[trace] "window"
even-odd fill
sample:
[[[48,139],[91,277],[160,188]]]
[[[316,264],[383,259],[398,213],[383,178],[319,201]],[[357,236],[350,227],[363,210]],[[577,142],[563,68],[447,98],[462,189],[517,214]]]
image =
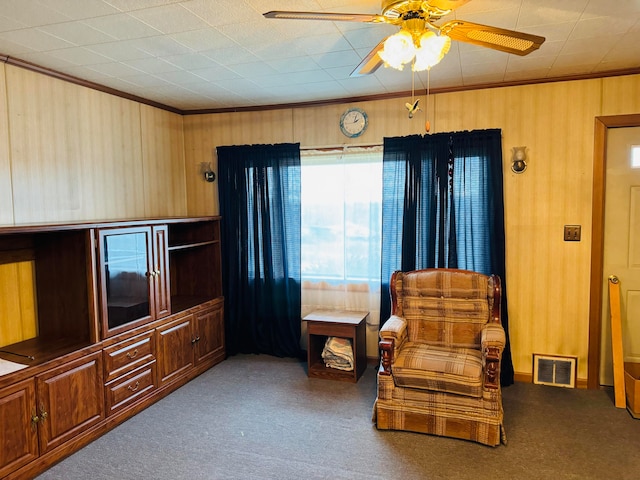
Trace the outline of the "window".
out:
[[[382,171],[382,148],[324,152],[301,152],[301,178],[302,242],[301,255],[303,280],[322,281],[334,284],[380,282]]]
[[[640,168],[640,145],[635,145],[631,146],[631,167],[634,168]]]

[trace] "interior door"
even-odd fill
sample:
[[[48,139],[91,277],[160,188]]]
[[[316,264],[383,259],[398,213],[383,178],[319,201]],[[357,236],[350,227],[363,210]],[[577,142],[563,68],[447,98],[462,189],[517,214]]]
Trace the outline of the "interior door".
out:
[[[640,149],[640,127],[628,127],[626,128],[610,128],[607,135],[604,240],[602,324],[600,375],[600,383],[604,385],[613,385],[613,372],[608,279],[610,275],[616,275],[620,281],[623,352],[625,362],[640,362],[640,158],[640,153],[636,153],[634,165],[633,148]]]

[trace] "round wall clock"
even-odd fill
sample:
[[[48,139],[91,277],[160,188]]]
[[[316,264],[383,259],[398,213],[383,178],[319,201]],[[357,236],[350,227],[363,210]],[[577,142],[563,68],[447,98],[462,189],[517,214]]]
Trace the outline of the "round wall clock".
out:
[[[366,113],[362,109],[356,108],[348,108],[342,115],[340,119],[340,129],[344,135],[350,138],[354,138],[359,136],[364,133],[368,125],[368,118]]]

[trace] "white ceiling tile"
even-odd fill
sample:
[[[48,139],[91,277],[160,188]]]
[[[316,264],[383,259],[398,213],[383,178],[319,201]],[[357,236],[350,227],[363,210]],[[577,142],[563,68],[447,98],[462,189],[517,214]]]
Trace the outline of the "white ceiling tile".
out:
[[[47,51],[74,46],[73,44],[53,36],[37,29],[26,29],[0,33],[0,42],[4,40],[11,42],[14,44],[23,46],[29,49],[40,51]]]
[[[84,66],[85,65],[91,65],[110,62],[110,59],[88,49],[80,47],[74,47],[72,48],[66,48],[49,52],[52,57],[63,60],[71,64]]]
[[[142,75],[133,75],[124,77],[120,77],[116,76],[114,77],[127,79],[126,81],[141,87],[152,87],[163,86],[169,85],[169,82],[154,75],[140,74]],[[90,67],[93,69],[95,67]]]
[[[214,1],[206,0],[192,0],[183,2],[185,8],[202,19],[210,25],[215,26],[241,24],[249,22],[255,22],[264,19],[260,13],[242,1],[232,0],[223,1],[221,0]]]
[[[0,32],[15,30],[27,27],[27,25],[10,18],[0,15]]]
[[[163,60],[181,69],[188,70],[198,69],[210,67],[216,63],[209,57],[195,53],[190,54],[177,55],[162,57]]]
[[[203,82],[202,78],[190,72],[183,70],[178,70],[169,72],[157,73],[156,76],[171,83],[178,85],[183,85],[194,84]]]
[[[583,19],[577,22],[568,39],[584,39],[594,37],[601,37],[607,35],[623,34],[629,31],[637,22],[637,18],[633,17],[624,17],[616,18],[608,16],[606,17],[592,17],[587,19]]]
[[[43,53],[43,52],[21,45],[12,42],[6,39],[3,39],[0,34],[0,44],[2,47],[1,53],[5,55],[14,56],[18,56],[22,57],[27,53]]]
[[[275,75],[279,73],[276,69],[270,66],[269,64],[261,62],[255,62],[251,63],[239,64],[228,67],[229,69],[236,73],[241,77],[251,77],[266,76]]]
[[[229,65],[230,66],[242,63],[249,63],[259,60],[253,53],[239,46],[234,48],[219,48],[199,52],[200,54],[212,59],[219,64]]]
[[[274,35],[272,30],[261,28],[260,20],[255,22],[251,22],[238,24],[224,25],[217,27],[219,31],[238,43],[247,46],[251,46],[270,45],[283,42],[285,39],[283,35]]]
[[[598,63],[610,50],[617,40],[609,37],[601,37],[599,38],[595,38],[589,49],[584,49],[584,45],[582,40],[568,40],[564,45],[560,53],[561,58],[568,55],[579,57],[586,61],[590,61]]]
[[[231,48],[240,48],[238,44],[222,33],[212,27],[207,28],[178,33],[170,35],[172,39],[194,51],[202,52],[214,49]]]
[[[117,14],[86,19],[84,23],[108,35],[116,38],[120,40],[124,40],[142,38],[161,34],[159,31],[131,16],[125,13]]]
[[[178,4],[172,4],[133,12],[129,13],[135,18],[149,25],[165,34],[171,34],[204,28],[210,26],[197,16]]]
[[[71,18],[48,7],[48,2],[40,2],[36,0],[2,0],[2,15],[7,18],[13,20],[26,26],[32,27],[71,20]]]
[[[118,9],[101,0],[57,0],[53,1],[47,0],[40,0],[40,3],[45,5],[62,15],[72,19],[77,20],[111,14],[118,13]]]
[[[301,50],[310,55],[321,54],[328,51],[343,51],[353,48],[351,44],[341,34],[336,33],[329,35],[312,35],[299,38],[295,40],[296,47]]]
[[[148,57],[147,53],[137,48],[136,40],[125,40],[118,42],[111,42],[88,46],[87,48],[111,59],[115,61],[124,61],[138,59],[142,59]]]
[[[354,69],[361,61],[360,57],[354,50],[344,50],[346,51],[335,52],[331,52],[321,55],[314,55],[313,58],[321,68],[331,68],[335,67],[352,66]]]
[[[226,80],[219,80],[212,83],[230,92],[233,92],[237,94],[248,91],[250,92],[258,88],[256,82],[249,79],[228,79]]]
[[[66,72],[68,68],[76,67],[76,64],[72,63],[61,58],[56,58],[51,56],[50,52],[45,53],[37,52],[33,52],[31,53],[24,53],[20,55],[21,60],[27,61],[37,65],[43,66],[50,69]]]
[[[206,80],[214,82],[219,80],[234,79],[240,78],[239,75],[228,68],[220,65],[215,65],[209,68],[199,69],[195,69],[191,72],[201,77]]]
[[[152,74],[156,74],[175,71],[180,69],[179,67],[168,62],[161,58],[153,57],[147,57],[145,58],[133,59],[124,61],[123,63],[141,72]]]
[[[105,0],[105,2],[122,11],[133,11],[138,10],[176,3],[176,0]]]
[[[318,68],[318,64],[310,57],[307,56],[295,57],[283,59],[275,59],[266,63],[273,68],[276,72],[283,73],[315,70]]]
[[[607,7],[603,9],[603,4],[602,0],[590,0],[584,11],[584,15],[600,16],[604,13],[620,18],[640,18],[640,2],[633,0],[605,2]]]
[[[81,22],[64,22],[56,24],[43,26],[39,27],[39,30],[76,45],[89,45],[107,42],[115,40],[114,36],[109,35]]]
[[[94,71],[99,72],[107,76],[122,78],[125,77],[139,77],[143,72],[123,63],[111,62],[113,63],[107,63],[92,65],[88,67]]]
[[[379,44],[384,38],[397,32],[399,28],[389,25],[376,25],[366,29],[361,29],[345,32],[345,37],[352,47],[357,49],[360,48],[372,48]]]
[[[154,57],[159,57],[191,53],[191,50],[167,36],[155,36],[153,37],[149,37],[136,40],[136,45],[138,49],[143,51]]]

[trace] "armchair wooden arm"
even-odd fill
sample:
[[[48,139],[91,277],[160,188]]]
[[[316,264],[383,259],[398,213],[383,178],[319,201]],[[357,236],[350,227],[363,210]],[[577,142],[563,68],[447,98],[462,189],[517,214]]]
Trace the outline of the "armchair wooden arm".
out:
[[[398,349],[402,347],[407,338],[406,321],[402,318],[393,314],[385,323],[379,333],[380,338],[379,347],[381,355],[381,360],[380,375],[391,375],[391,368]]]
[[[506,342],[506,338],[504,330],[500,324],[491,323],[484,326],[481,337],[481,347],[484,359],[485,368],[484,377],[484,387],[488,389],[495,390],[499,389],[500,375],[500,366],[501,358]]]

